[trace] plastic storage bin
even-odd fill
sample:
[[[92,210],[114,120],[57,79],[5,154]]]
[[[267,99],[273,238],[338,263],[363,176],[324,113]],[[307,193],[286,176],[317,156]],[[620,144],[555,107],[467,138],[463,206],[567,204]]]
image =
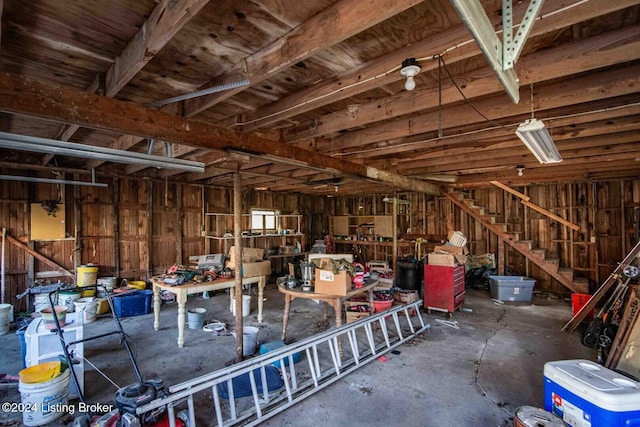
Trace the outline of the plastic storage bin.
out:
[[[491,298],[497,299],[503,301],[531,301],[533,288],[535,284],[535,280],[521,276],[489,276]]]
[[[591,361],[578,360],[547,362],[544,367],[544,393],[545,409],[563,419],[565,423],[573,427],[604,427],[640,425],[640,383],[632,380]]]
[[[58,334],[47,328],[45,326],[42,318],[35,318],[28,326],[24,333],[25,345],[26,350],[25,355],[25,364],[27,368],[41,363],[60,360],[58,356],[64,354]],[[83,339],[83,323],[77,320],[82,317],[76,315],[79,313],[68,313],[66,319],[66,324],[62,329],[65,342],[67,343]],[[81,342],[68,347],[68,352],[80,363],[73,365],[81,391],[84,391],[84,362],[83,355],[84,343]],[[72,379],[69,386],[69,398],[75,398],[79,397],[78,391]]]
[[[268,343],[262,344],[260,347],[259,351],[260,355],[271,352],[286,346],[283,340],[277,340]],[[292,355],[294,365],[301,360],[301,352],[297,352]],[[274,367],[280,368],[280,362],[278,360],[272,363]],[[289,358],[288,356],[284,358],[284,365],[287,366],[289,365]]]
[[[119,317],[128,317],[146,314],[150,312],[152,304],[153,290],[139,290],[137,291],[131,292],[113,297],[113,303],[115,314]]]

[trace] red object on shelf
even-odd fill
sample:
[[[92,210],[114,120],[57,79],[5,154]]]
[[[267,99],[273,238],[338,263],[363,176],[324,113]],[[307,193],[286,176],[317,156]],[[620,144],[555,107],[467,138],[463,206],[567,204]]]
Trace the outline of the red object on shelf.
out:
[[[424,306],[427,311],[433,310],[446,312],[450,315],[454,311],[461,308],[464,302],[465,292],[465,273],[464,266],[458,266],[452,267],[426,264],[424,267],[424,285],[423,294]]]
[[[374,300],[373,302],[376,314],[377,313],[387,310],[391,308],[393,304],[393,300],[380,301]]]

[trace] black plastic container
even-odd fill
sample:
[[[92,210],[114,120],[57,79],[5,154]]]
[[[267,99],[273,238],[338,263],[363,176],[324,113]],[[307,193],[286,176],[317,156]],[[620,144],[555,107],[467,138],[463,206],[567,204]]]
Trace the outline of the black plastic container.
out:
[[[396,286],[402,289],[411,290],[417,290],[420,296],[422,297],[422,286],[421,286],[423,278],[423,265],[422,261],[398,261],[397,263]]]

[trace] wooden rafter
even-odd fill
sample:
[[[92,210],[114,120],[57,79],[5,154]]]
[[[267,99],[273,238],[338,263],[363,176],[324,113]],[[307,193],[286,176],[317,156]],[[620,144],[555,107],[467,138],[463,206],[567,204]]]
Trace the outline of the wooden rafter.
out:
[[[249,131],[283,120],[395,81],[403,79],[399,72],[385,74],[396,67],[405,59],[411,57],[422,58],[440,53],[454,46],[462,45],[446,54],[447,63],[451,63],[480,54],[479,48],[474,44],[461,45],[470,37],[466,27],[460,24],[459,26],[412,44],[403,49],[378,58],[336,78],[321,82],[273,103],[246,113],[243,121],[250,123],[242,128]],[[535,24],[532,31],[533,36],[556,30],[560,27],[597,17],[634,4],[634,1],[626,0],[620,3],[603,0],[592,0],[587,4],[579,5],[564,13],[549,16]],[[421,63],[422,72],[437,68],[437,61]],[[556,10],[558,6],[547,1],[543,8],[543,14]],[[515,4],[514,15],[522,14],[527,4]],[[501,18],[496,14],[493,20],[493,25],[498,25]]]
[[[146,108],[130,103],[90,94],[73,89],[60,87],[9,73],[0,73],[0,110],[8,112],[60,121],[98,129],[150,138],[154,138],[203,148],[220,150],[233,149],[287,160],[302,168],[309,167],[324,169],[328,172],[386,183],[406,190],[431,194],[438,193],[438,186],[404,176],[355,163],[338,159],[283,143],[244,134],[201,122]]]
[[[636,53],[640,48],[640,34],[636,28],[626,28],[584,41],[529,55],[519,62],[518,67],[527,71],[519,73],[522,85],[563,77],[632,60],[637,57]],[[438,88],[437,83],[435,86],[397,94],[384,99],[358,105],[355,115],[348,111],[340,111],[324,116],[321,122],[311,130],[306,130],[286,137],[289,142],[337,132],[346,129],[363,127],[379,121],[381,117],[388,119],[404,116],[424,110],[438,108]],[[466,75],[456,77],[457,82],[464,82],[464,95],[470,99],[502,92],[502,87],[495,77],[493,70],[489,66]],[[451,104],[460,101],[460,94],[454,84],[446,81],[441,92],[443,105]],[[520,109],[531,109],[527,102],[514,106]],[[413,127],[397,127],[403,129],[406,135],[412,132]],[[349,139],[349,133],[341,138]]]
[[[239,81],[244,76],[249,79],[252,85],[260,83],[286,68],[307,58],[318,51],[334,45],[403,11],[419,4],[423,0],[372,0],[366,3],[366,9],[360,0],[341,0],[308,20],[265,48],[247,57],[244,61],[208,83],[202,88]],[[185,101],[185,116],[190,117],[246,89],[246,86]]]

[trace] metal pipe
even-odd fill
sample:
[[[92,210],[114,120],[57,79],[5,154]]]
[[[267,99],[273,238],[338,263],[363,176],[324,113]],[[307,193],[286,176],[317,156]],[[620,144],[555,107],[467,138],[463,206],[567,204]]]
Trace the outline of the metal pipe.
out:
[[[9,133],[0,132],[0,148],[5,148],[17,150],[69,156],[128,164],[134,164],[162,168],[178,169],[190,172],[204,173],[204,163],[175,158],[166,157],[115,149],[68,142]]]
[[[105,188],[109,185],[105,183],[100,183],[84,181],[80,181],[64,180],[44,178],[32,177],[19,176],[7,175],[0,175],[0,180],[14,181],[31,182],[41,183],[64,184],[83,186],[101,187]]]

